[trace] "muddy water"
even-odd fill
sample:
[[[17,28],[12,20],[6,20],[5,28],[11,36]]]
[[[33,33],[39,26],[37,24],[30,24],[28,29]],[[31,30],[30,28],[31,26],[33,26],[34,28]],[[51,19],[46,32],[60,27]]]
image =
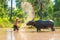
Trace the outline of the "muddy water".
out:
[[[0,40],[6,40],[6,32],[4,31],[5,30],[0,28]]]
[[[0,40],[60,40],[60,29],[56,29],[56,31],[54,32],[50,31],[52,30],[46,31],[36,32],[36,29],[21,29],[17,32],[16,30],[15,32],[11,29],[1,29],[0,27]]]

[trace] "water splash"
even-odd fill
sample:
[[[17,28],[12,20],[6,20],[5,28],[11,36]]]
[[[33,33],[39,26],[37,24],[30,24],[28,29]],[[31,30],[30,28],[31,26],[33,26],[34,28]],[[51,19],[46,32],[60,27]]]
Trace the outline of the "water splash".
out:
[[[24,24],[22,25],[27,26],[25,24],[29,21],[33,20],[35,15],[32,4],[28,2],[22,2],[21,5],[22,10],[26,13],[27,13],[27,18],[24,20],[26,20]]]
[[[22,10],[27,13],[27,19],[25,20],[29,21],[33,20],[33,19],[35,15],[32,4],[28,2],[22,2],[21,5]]]

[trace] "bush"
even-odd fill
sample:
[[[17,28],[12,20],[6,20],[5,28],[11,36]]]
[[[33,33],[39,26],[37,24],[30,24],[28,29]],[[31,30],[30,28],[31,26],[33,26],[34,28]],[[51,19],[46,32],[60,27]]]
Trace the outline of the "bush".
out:
[[[12,27],[12,23],[10,23],[10,21],[6,18],[2,18],[4,19],[0,18],[0,27],[3,28]]]

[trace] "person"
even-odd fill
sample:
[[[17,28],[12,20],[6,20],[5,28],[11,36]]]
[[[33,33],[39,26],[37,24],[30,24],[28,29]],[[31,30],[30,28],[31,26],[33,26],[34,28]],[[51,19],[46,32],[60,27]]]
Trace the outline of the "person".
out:
[[[14,23],[14,29],[12,30],[16,31],[17,30],[18,32],[19,28],[18,30],[18,24],[19,20],[18,22],[19,18],[16,18],[15,22]]]

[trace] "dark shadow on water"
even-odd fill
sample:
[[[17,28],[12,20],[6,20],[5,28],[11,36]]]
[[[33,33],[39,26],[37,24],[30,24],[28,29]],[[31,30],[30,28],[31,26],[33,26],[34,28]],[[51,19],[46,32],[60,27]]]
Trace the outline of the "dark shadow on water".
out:
[[[34,31],[25,31],[23,32],[30,33],[46,33],[51,31],[38,31],[40,32]]]

